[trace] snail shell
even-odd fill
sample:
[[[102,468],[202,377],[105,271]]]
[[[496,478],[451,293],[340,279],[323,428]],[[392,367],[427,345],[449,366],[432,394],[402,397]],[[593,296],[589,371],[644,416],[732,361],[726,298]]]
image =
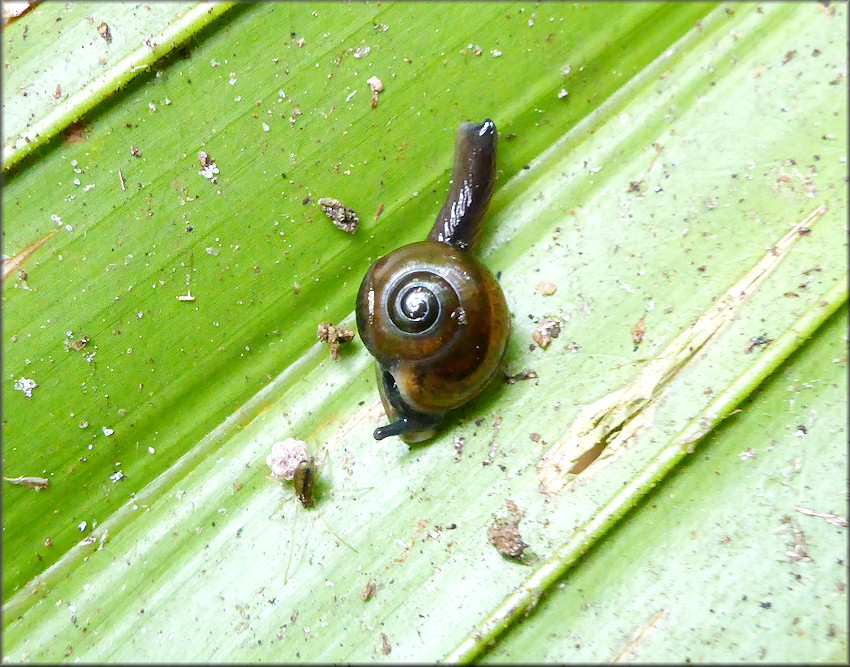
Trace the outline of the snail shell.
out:
[[[367,271],[357,296],[356,317],[360,337],[376,361],[379,390],[390,424],[375,431],[376,439],[398,434],[409,444],[431,438],[446,412],[459,407],[481,393],[498,372],[509,335],[508,311],[503,291],[489,270],[469,252],[479,233],[495,177],[496,127],[489,119],[480,124],[465,123],[458,127],[452,180],[447,199],[427,240],[403,246],[375,262]]]

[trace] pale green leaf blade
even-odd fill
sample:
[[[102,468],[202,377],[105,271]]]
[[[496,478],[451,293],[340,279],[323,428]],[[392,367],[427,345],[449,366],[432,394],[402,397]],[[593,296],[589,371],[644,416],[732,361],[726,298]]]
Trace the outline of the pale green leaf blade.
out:
[[[816,5],[732,5],[687,30],[709,5],[552,5],[529,10],[507,5],[388,5],[379,8],[271,6],[240,9],[222,32],[212,32],[189,62],[174,59],[92,121],[92,134],[75,158],[56,145],[8,183],[5,212],[31,209],[7,235],[7,251],[17,252],[56,227],[51,211],[74,229],[50,238],[24,266],[33,277],[4,283],[4,416],[4,471],[12,465],[58,470],[46,492],[6,486],[16,511],[4,517],[4,592],[21,589],[5,606],[7,648],[13,657],[136,660],[270,659],[357,660],[428,660],[447,654],[556,551],[718,394],[759,362],[747,341],[763,333],[775,340],[829,296],[834,306],[846,299],[843,221],[846,216],[846,88],[833,71],[847,54],[842,6],[830,12]],[[493,116],[502,131],[500,179],[481,256],[501,277],[515,319],[508,370],[535,369],[539,380],[497,387],[451,418],[443,436],[424,448],[370,439],[381,418],[370,361],[359,344],[334,364],[312,339],[317,321],[350,318],[354,291],[371,257],[424,234],[445,190],[453,128],[460,120]],[[539,496],[537,465],[545,449],[567,433],[580,408],[625,386],[792,227],[823,204],[827,210],[696,358],[677,373],[635,439],[597,459],[559,498]],[[301,436],[323,458],[320,515],[287,504],[276,514],[283,492],[263,463],[273,440]],[[487,527],[508,497],[526,513],[520,530],[539,560],[524,567],[501,558],[486,542]],[[74,179],[70,160],[113,196],[33,202],[34,184]],[[356,205],[365,224],[355,237],[343,237],[313,207],[326,194]],[[40,529],[59,531],[57,564],[24,589],[20,584],[42,568],[28,560]],[[526,316],[558,315],[563,333],[546,351],[528,349],[534,324]],[[69,315],[71,331],[94,334],[97,367],[61,345]],[[98,517],[93,543],[69,549],[79,517]],[[197,175],[201,147],[223,166],[215,186]],[[40,380],[31,400],[10,389],[21,368]],[[364,79],[379,70],[387,88],[372,111]],[[27,420],[40,423],[48,448],[27,447]],[[554,296],[542,296],[533,288],[543,278],[559,285]],[[636,347],[630,331],[645,312],[645,339]],[[624,646],[616,640],[588,659],[608,659]],[[260,55],[248,64],[232,50],[242,45]],[[565,660],[572,636],[546,657]],[[118,456],[125,481],[108,482]],[[376,597],[364,602],[361,591],[373,579]],[[775,103],[773,90],[786,90],[790,102]],[[541,615],[541,633],[552,632],[553,621]],[[185,286],[197,301],[176,301]],[[129,135],[143,157],[128,155]],[[493,86],[498,76],[522,86]],[[367,212],[386,204],[376,223]],[[761,520],[741,512],[738,523]]]

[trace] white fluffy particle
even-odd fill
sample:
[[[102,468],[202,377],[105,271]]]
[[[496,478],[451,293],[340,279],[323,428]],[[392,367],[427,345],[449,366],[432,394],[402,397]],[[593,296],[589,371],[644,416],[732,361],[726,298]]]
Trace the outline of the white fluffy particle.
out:
[[[306,461],[308,458],[305,442],[292,438],[288,438],[283,441],[275,442],[272,447],[272,451],[268,456],[266,461],[270,468],[274,477],[291,480],[297,467],[302,461]]]
[[[22,391],[28,398],[32,396],[32,390],[38,386],[35,381],[29,378],[22,377],[15,382],[14,389],[17,390]]]
[[[199,173],[201,175],[205,178],[211,180],[215,183],[215,175],[219,173],[219,170],[214,162],[208,165],[200,170]]]

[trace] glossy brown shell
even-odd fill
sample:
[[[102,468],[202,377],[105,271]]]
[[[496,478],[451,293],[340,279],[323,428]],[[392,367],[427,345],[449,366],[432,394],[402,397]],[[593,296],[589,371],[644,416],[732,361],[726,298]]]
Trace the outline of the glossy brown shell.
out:
[[[508,310],[502,290],[491,273],[475,257],[448,244],[435,241],[424,241],[404,246],[375,262],[364,277],[357,299],[356,316],[361,338],[382,369],[391,374],[405,404],[417,412],[438,415],[462,405],[481,392],[497,373],[509,336]],[[436,321],[425,331],[412,333],[402,330],[394,321],[395,295],[412,281],[424,282],[439,299],[440,309]]]

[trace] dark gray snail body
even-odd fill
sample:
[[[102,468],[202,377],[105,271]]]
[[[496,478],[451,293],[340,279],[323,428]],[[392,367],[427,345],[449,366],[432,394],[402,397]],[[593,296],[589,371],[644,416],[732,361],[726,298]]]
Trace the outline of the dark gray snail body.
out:
[[[398,435],[408,444],[431,438],[446,412],[461,406],[482,392],[499,370],[509,336],[508,310],[503,292],[490,271],[470,253],[480,231],[482,220],[491,196],[495,176],[496,126],[489,118],[482,123],[463,123],[457,130],[452,180],[446,202],[426,240],[404,246],[375,262],[365,274],[357,296],[356,317],[360,338],[375,358],[380,395],[390,424],[375,430],[375,439]]]

